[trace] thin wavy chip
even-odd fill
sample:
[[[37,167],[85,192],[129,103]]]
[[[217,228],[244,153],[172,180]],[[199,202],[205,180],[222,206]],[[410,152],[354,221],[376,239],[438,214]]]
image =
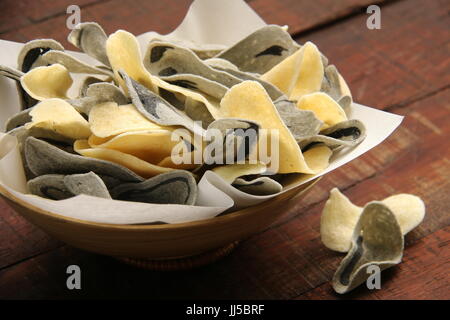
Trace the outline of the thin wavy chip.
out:
[[[324,68],[321,54],[317,47],[313,43],[307,42],[302,48],[301,50],[304,50],[297,79],[295,85],[292,90],[289,96],[290,100],[298,100],[304,95],[319,91],[321,87],[322,82],[324,75]]]
[[[250,154],[254,152],[258,141],[258,136],[260,128],[259,124],[253,121],[234,118],[224,118],[216,120],[209,125],[206,131],[205,135],[209,141],[213,141],[205,148],[204,154],[206,154],[204,161],[207,164],[238,163],[244,163]],[[219,138],[219,142],[215,140]]]
[[[352,233],[363,209],[351,203],[349,199],[342,194],[338,189],[334,188],[330,193],[330,197],[326,203],[322,213],[321,222],[321,238],[324,245],[331,250],[342,252],[346,252],[350,249],[351,241],[350,241]],[[408,233],[422,222],[425,215],[425,206],[423,202],[419,197],[408,194],[399,194],[388,197],[380,202],[384,204],[392,211],[397,220],[403,235]]]
[[[68,190],[64,183],[64,179],[65,175],[55,174],[50,174],[46,175],[42,175],[38,177],[32,179],[27,182],[27,186],[30,193],[37,196],[53,200],[61,200],[70,198],[74,196],[74,194]]]
[[[309,137],[314,136],[318,134],[323,124],[323,122],[316,118],[314,112],[307,110],[302,110],[298,109],[295,103],[291,101],[287,100],[283,98],[276,100],[274,103],[283,121],[293,135],[296,141],[302,140]]]
[[[216,99],[222,99],[228,89],[228,88],[218,82],[210,80],[200,76],[191,74],[177,74],[170,76],[161,76],[161,78],[168,83],[200,92],[215,98]]]
[[[148,48],[144,60],[144,65],[151,74],[163,77],[172,76],[178,74],[193,74],[218,83],[228,88],[242,81],[228,73],[214,69],[205,63],[194,54],[191,50],[168,43],[158,42],[152,42]]]
[[[204,60],[212,58],[216,56],[228,47],[223,45],[211,44],[206,44],[194,42],[189,40],[185,38],[180,40],[179,38],[175,39],[170,34],[166,35],[162,35],[153,31],[146,34],[149,43],[152,42],[167,42],[178,46],[187,48],[195,53],[200,59]]]
[[[300,70],[302,60],[306,45],[299,50],[282,61],[271,69],[265,73],[259,78],[274,85],[275,86],[288,97],[290,96],[296,83]]]
[[[130,96],[134,105],[141,114],[146,118],[160,125],[165,126],[180,125],[202,136],[204,132],[202,128],[195,124],[193,120],[178,110],[162,98],[131,78],[123,71],[118,72],[125,81]]]
[[[340,85],[340,88],[343,96],[347,96],[351,98],[352,98],[352,95],[350,90],[345,80],[341,74],[339,73],[338,73]]]
[[[317,174],[325,170],[329,165],[329,161],[332,155],[332,150],[324,145],[315,146],[303,153],[304,158],[309,168],[316,174]]]
[[[220,54],[220,53],[224,51],[225,48],[221,46],[216,48],[212,47],[211,48],[205,47],[206,48],[201,48],[201,46],[197,47],[191,46],[192,47],[187,47],[191,50],[201,59],[204,60],[213,58]]]
[[[425,205],[423,201],[418,197],[414,195],[408,194],[399,194],[388,197],[382,200],[382,203],[386,205],[394,214],[400,226],[403,235],[405,235],[415,228],[423,221],[425,214]]]
[[[92,84],[103,82],[104,82],[104,80],[94,77],[89,76],[84,79],[80,87],[78,97],[81,98],[85,97],[88,87]]]
[[[85,53],[101,62],[106,66],[110,66],[108,58],[106,52],[106,46],[107,36],[101,26],[93,22],[79,23],[71,32],[68,37],[68,41],[81,50]]]
[[[95,98],[102,101],[113,101],[120,105],[124,105],[129,103],[129,98],[126,97],[119,87],[118,87],[113,84],[106,82],[101,82],[99,83],[93,83],[89,85],[86,91],[86,96]]]
[[[351,248],[347,255],[342,261],[333,277],[332,281],[333,289],[338,293],[342,294],[350,291],[366,281],[371,274],[367,269],[370,266],[377,266],[381,271],[400,263],[402,259],[404,247],[404,240],[400,228],[394,215],[389,208],[380,202],[373,201],[366,205],[359,219],[352,235]]]
[[[292,54],[299,48],[298,44],[294,42],[288,32],[282,27],[274,25],[268,25],[256,31],[215,57],[230,61],[242,71],[263,74]]]
[[[302,173],[314,173],[308,166],[295,139],[282,120],[270,98],[262,86],[259,82],[245,81],[230,89],[221,102],[221,112],[224,117],[238,118],[251,120],[256,122],[260,125],[262,129],[278,130],[279,142],[279,164],[278,173],[291,173],[295,172]],[[271,136],[272,132],[267,133]]]
[[[91,148],[87,140],[77,140],[74,144],[74,150],[78,153],[86,157],[88,157],[108,161],[114,163],[129,169],[134,172],[138,175],[145,178],[149,178],[165,172],[169,172],[175,169],[161,167],[140,159],[138,157],[115,150],[110,149],[98,148]]]
[[[340,73],[339,75],[338,73],[340,85],[342,96],[338,101],[339,105],[340,104],[347,114],[351,114],[350,113],[351,106],[353,102],[353,98],[350,90],[345,80]]]
[[[24,153],[27,165],[31,172],[36,176],[47,174],[72,174],[87,173],[91,171],[97,174],[104,182],[108,189],[125,182],[142,182],[144,179],[132,171],[113,162],[90,158],[74,154],[67,152],[47,142],[30,136],[25,139]]]
[[[234,164],[223,166],[216,167],[211,170],[222,178],[222,179],[230,184],[234,182],[237,178],[249,175],[253,175],[265,173],[267,169],[266,165],[260,163],[255,164]]]
[[[355,205],[335,187],[330,192],[330,196],[326,203],[322,212],[320,226],[321,241],[329,249],[340,252],[348,252],[351,245],[351,239],[357,222],[363,209]]]
[[[172,150],[178,142],[172,140],[172,131],[164,130],[154,130],[150,131],[144,131],[126,132],[118,135],[106,140],[93,136],[89,137],[88,142],[91,148],[99,148],[115,150],[132,155],[152,164],[157,164],[170,155]]]
[[[340,81],[339,74],[336,67],[334,65],[330,65],[325,68],[325,72],[322,83],[321,90],[323,92],[327,94],[331,97],[336,101],[338,101],[342,96],[342,90],[340,85]]]
[[[234,65],[234,64],[227,60],[219,58],[208,58],[210,59],[203,60],[205,64],[213,68],[225,70],[230,70],[239,71],[238,67]]]
[[[106,103],[101,103],[93,107],[89,113],[89,123],[93,134],[98,137],[104,138],[131,131],[158,130],[170,129],[170,127],[163,127],[149,120],[142,115],[133,104],[123,105],[119,106],[114,102],[104,102]]]
[[[6,132],[8,132],[14,129],[22,126],[31,121],[30,110],[31,112],[32,108],[30,108],[21,111],[13,116],[7,120],[5,127]]]
[[[321,92],[314,93],[302,96],[298,102],[297,107],[302,110],[309,110],[314,112],[317,118],[324,122],[321,130],[326,129],[339,123],[348,120],[345,112],[339,104],[326,94]]]
[[[61,143],[67,145],[73,145],[74,139],[69,138],[62,135],[52,130],[46,128],[40,127],[35,126],[27,129],[24,125],[13,129],[7,133],[16,137],[18,141],[19,149],[22,152],[26,139],[31,136],[32,137],[39,138]]]
[[[166,173],[164,173],[140,183],[129,183],[120,185],[111,190],[111,194],[114,199],[128,201],[132,201],[150,203],[169,204],[194,205],[196,201],[198,193],[197,185],[194,177],[191,172],[185,171],[177,170]]]
[[[63,66],[59,64],[53,64],[55,65],[47,66],[37,67],[28,72],[21,77],[21,87],[33,98],[40,101],[47,99],[56,98],[67,99],[67,93],[73,82],[73,81],[67,69]]]
[[[41,57],[42,61],[43,61],[47,64],[59,64],[64,66],[69,72],[74,73],[82,73],[91,74],[104,75],[112,77],[113,75],[112,71],[104,68],[97,68],[90,65],[72,56],[65,52],[61,51],[54,50],[50,50]]]
[[[245,180],[241,178],[237,178],[232,184],[232,186],[246,193],[259,196],[269,195],[278,193],[282,191],[283,187],[280,183],[268,177],[261,177],[251,180]]]
[[[154,92],[158,92],[158,88],[156,83],[154,83],[153,78],[144,67],[142,60],[138,42],[132,34],[123,30],[119,30],[109,36],[106,42],[106,52],[114,72],[117,80],[124,91],[128,93],[125,81],[119,74],[119,70],[125,72],[130,77]]]
[[[349,96],[343,96],[337,101],[338,103],[346,113],[348,115],[350,115],[351,111],[351,106],[353,102],[352,98]]]
[[[83,194],[102,198],[111,199],[111,197],[106,186],[101,178],[93,172],[89,172],[89,173],[68,175],[64,177],[64,183],[66,187],[69,191],[75,195]]]
[[[18,58],[18,69],[23,72],[26,73],[35,67],[44,66],[46,65],[41,58],[47,51],[53,50],[64,51],[64,47],[58,42],[52,39],[36,39],[28,42],[24,45],[19,53]]]
[[[211,123],[214,121],[214,118],[208,110],[208,109],[204,103],[198,101],[191,98],[187,97],[184,104],[184,113],[193,120],[195,121],[199,121],[204,129],[206,129],[209,125]]]
[[[20,78],[22,77],[24,73],[18,70],[9,67],[4,65],[0,65],[0,76],[4,76],[16,81],[20,82]]]
[[[347,120],[339,123],[322,131],[319,135],[315,135],[308,137],[298,138],[297,141],[303,151],[318,143],[322,143],[333,149],[343,146],[344,147],[352,147],[357,145],[365,139],[366,135],[366,129],[363,123],[355,118],[351,120]]]
[[[189,156],[191,160],[191,161],[179,163],[174,163],[172,155],[166,157],[157,164],[158,166],[162,167],[175,169],[182,170],[192,170],[201,167],[201,164],[199,164],[195,163],[195,155],[192,151]]]
[[[324,74],[324,69],[320,52],[314,44],[308,41],[301,49],[278,64],[261,76],[261,79],[273,84],[287,96],[291,100],[298,100],[304,95],[319,91],[322,85]]]
[[[283,94],[277,87],[270,83],[263,80],[258,76],[253,74],[244,72],[237,70],[226,69],[216,68],[217,69],[228,73],[238,78],[242,81],[250,80],[259,82],[265,89],[271,98],[271,99],[275,101],[276,100],[283,96]]]
[[[88,115],[93,107],[99,104],[107,102],[114,102],[119,105],[125,105],[131,102],[129,98],[127,98],[119,88],[112,84],[107,82],[99,82],[97,83],[93,83],[87,87],[83,96],[77,99],[67,100],[75,109],[81,113]]]
[[[34,127],[46,128],[70,139],[84,139],[90,136],[91,132],[89,124],[69,103],[61,99],[47,99],[34,106],[32,110],[28,113],[31,117],[32,121],[24,125],[27,129]]]
[[[103,181],[99,176],[92,172],[84,174],[64,175],[53,174],[43,175],[35,178],[28,181],[27,184],[30,193],[42,197],[54,200],[60,200],[70,198],[82,194],[104,198],[111,199],[107,188]]]
[[[340,104],[347,114],[349,113],[349,110],[352,103],[352,97],[349,89],[343,78],[339,73],[337,69],[334,65],[330,65],[325,68],[325,75],[322,84],[321,91],[327,94]]]
[[[32,172],[28,166],[24,150],[25,148],[25,140],[29,137],[41,138],[63,143],[67,145],[71,145],[73,143],[73,139],[70,139],[45,128],[33,127],[27,130],[24,125],[7,132],[8,134],[13,136],[17,138],[18,144],[18,148],[21,156],[25,174],[27,181],[37,176]]]
[[[191,90],[170,84],[152,75],[145,68],[141,60],[141,56],[138,42],[132,34],[122,30],[118,30],[108,38],[106,46],[108,57],[110,61],[117,79],[120,84],[125,91],[127,90],[124,80],[118,74],[119,69],[123,71],[130,77],[157,94],[159,92],[162,97],[161,91],[164,90],[174,94],[178,94],[186,98],[190,98],[203,103],[214,118],[218,118],[219,108],[219,102],[212,97],[208,98],[198,93]]]
[[[57,50],[64,51],[64,47],[58,42],[52,39],[38,39],[26,43],[19,52],[17,64],[19,70],[25,73],[36,67],[47,65],[41,60],[41,56],[50,50]],[[21,110],[29,108],[39,102],[30,96],[22,87],[20,84],[17,84],[21,105]]]

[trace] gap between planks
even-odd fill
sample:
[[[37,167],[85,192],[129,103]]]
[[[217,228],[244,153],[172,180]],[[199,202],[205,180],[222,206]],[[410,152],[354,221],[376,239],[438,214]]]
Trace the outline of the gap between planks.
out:
[[[1,33],[0,31],[0,36],[9,32],[12,32],[31,25],[36,24],[50,20],[64,15],[67,15],[66,11],[61,11],[63,12],[58,12],[44,17],[39,19],[27,18],[28,23],[11,28],[7,29],[4,29]],[[113,0],[93,0],[93,2],[82,5],[77,5],[82,9],[94,6],[99,4],[100,3],[105,3],[111,1],[115,1]]]
[[[62,244],[52,248],[48,249],[31,255],[27,257],[20,259],[8,265],[3,266],[0,268],[0,272],[9,268],[12,268],[23,263],[27,261],[38,257],[62,248],[67,246],[66,244]]]
[[[349,7],[349,12],[330,19],[322,22],[319,22],[303,30],[298,31],[294,31],[291,35],[293,38],[320,30],[329,27],[353,17],[360,14],[364,14],[367,7],[366,5],[360,4],[353,7]],[[0,32],[0,36],[24,28],[53,19],[63,16],[68,14],[64,11],[61,11],[41,18],[35,19],[27,17],[27,23],[14,27],[6,29]],[[80,9],[84,9],[104,4],[109,2],[113,2],[117,0],[92,0],[94,1],[86,4],[79,5]],[[384,7],[396,2],[403,1],[407,0],[376,0],[372,4]],[[246,0],[244,1],[250,5],[258,1],[259,0]]]
[[[315,32],[323,30],[334,26],[344,22],[357,16],[366,14],[367,6],[359,6],[351,9],[348,13],[330,20],[317,24],[303,30],[290,34],[293,39],[306,36]],[[409,1],[407,0],[377,0],[372,3],[372,5],[377,5],[381,8],[385,8],[396,3],[400,2]]]

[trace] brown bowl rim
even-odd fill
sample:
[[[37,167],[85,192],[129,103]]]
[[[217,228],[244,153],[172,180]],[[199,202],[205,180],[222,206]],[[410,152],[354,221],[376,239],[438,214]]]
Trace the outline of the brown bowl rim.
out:
[[[257,205],[234,211],[222,216],[216,216],[211,218],[194,221],[180,223],[162,224],[116,224],[96,222],[69,217],[54,213],[37,207],[16,197],[16,196],[12,194],[1,185],[0,186],[0,194],[9,200],[29,210],[46,216],[55,219],[91,227],[126,230],[149,230],[178,229],[193,227],[211,223],[212,219],[215,222],[223,222],[234,218],[252,213],[258,206],[263,205],[268,201],[272,201],[289,196],[289,194],[303,185],[295,187],[283,194],[278,195],[275,198],[269,199]],[[322,177],[318,177],[304,185],[307,185],[300,191],[301,193],[305,192],[314,186]],[[291,199],[296,198],[295,194]]]

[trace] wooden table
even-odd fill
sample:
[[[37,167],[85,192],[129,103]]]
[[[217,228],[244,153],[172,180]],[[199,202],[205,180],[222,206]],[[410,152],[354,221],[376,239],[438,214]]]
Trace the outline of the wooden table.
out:
[[[196,270],[180,272],[152,272],[124,265],[111,258],[84,252],[57,241],[27,222],[4,203],[0,201],[0,298],[57,298],[137,298],[170,299],[177,298],[242,299],[450,299],[449,271],[450,263],[450,103],[450,2],[443,0],[425,1],[417,0],[384,1],[358,0],[252,0],[248,3],[269,23],[287,25],[294,38],[301,43],[312,40],[345,77],[357,102],[406,116],[400,128],[382,144],[358,159],[326,176],[309,196],[270,228],[246,240],[230,255],[216,263]],[[343,255],[330,251],[321,244],[319,233],[320,213],[332,187],[337,187],[358,205],[397,193],[412,193],[422,197],[427,207],[426,219],[419,227],[406,236],[406,247],[402,264],[382,273],[382,289],[372,291],[362,287],[344,296],[335,295],[329,282]],[[167,33],[180,23],[191,0],[79,0],[82,21],[97,21],[110,33],[121,27],[137,34],[150,30]],[[0,2],[0,39],[24,42],[40,37],[57,39],[69,49],[74,49],[65,39],[66,7],[74,1],[4,0]],[[66,287],[66,267],[72,264],[80,265],[82,272],[82,290],[69,291]],[[382,30],[366,29],[366,7],[374,2],[381,6]]]

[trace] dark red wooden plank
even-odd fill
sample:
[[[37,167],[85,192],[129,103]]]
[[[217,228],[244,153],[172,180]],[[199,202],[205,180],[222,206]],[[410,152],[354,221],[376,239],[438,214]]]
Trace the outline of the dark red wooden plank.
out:
[[[102,0],[77,0],[76,2],[68,0],[23,0],[19,1],[13,0],[2,0],[0,3],[0,34],[3,32],[16,30],[18,28],[38,22],[58,15],[65,14],[68,6],[74,4],[78,5],[82,9],[86,6],[100,1]]]
[[[150,30],[154,30],[164,33],[169,32],[178,25],[192,0],[175,0],[130,1],[112,0],[108,1],[90,0],[85,0],[77,3],[81,8],[82,21],[95,21],[101,24],[110,33],[120,28],[139,34]],[[248,0],[249,5],[270,24],[290,25],[290,33],[296,33],[313,28],[362,10],[374,2],[367,0],[348,0],[344,1],[324,0],[315,1],[303,0]],[[38,37],[53,38],[63,43],[66,47],[71,48],[66,42],[66,34],[60,31],[65,29],[66,9],[72,2],[65,0],[59,0],[55,2],[41,1],[25,1],[19,3],[9,0],[4,3],[4,18],[0,25],[0,37],[9,40],[25,42]],[[380,0],[376,3],[383,3],[389,0]]]
[[[29,23],[30,23],[29,19],[25,15],[21,14],[22,6],[17,1],[11,0],[13,1],[0,1],[0,34],[7,31],[16,29]]]
[[[192,0],[167,0],[163,1],[155,0],[135,0],[131,1],[113,0],[100,2],[81,8],[81,21],[94,21],[100,24],[108,34],[120,29],[124,29],[137,35],[152,30],[165,34],[173,30],[182,20]],[[75,48],[67,42],[66,38],[70,30],[67,29],[66,24],[67,15],[65,14],[66,6],[60,6],[58,9],[59,14],[51,18],[4,33],[0,33],[0,38],[13,41],[24,42],[39,38],[51,38],[60,42],[68,49],[74,50]]]
[[[450,3],[444,0],[429,1],[412,0],[396,2],[381,9],[381,18],[382,28],[378,30],[370,30],[366,28],[367,15],[359,15],[319,31],[301,36],[296,40],[303,42],[310,40],[317,44],[320,50],[330,59],[330,63],[335,64],[348,82],[356,100],[361,103],[383,109],[407,102],[437,91],[450,84],[450,57],[449,52],[450,26],[450,18],[448,14]]]
[[[33,226],[20,216],[8,206],[6,204],[3,199],[0,199],[0,269],[26,258],[55,248],[61,245],[60,241],[55,240],[39,229]]]
[[[344,1],[326,0],[317,0],[313,1],[309,0],[252,0],[250,4],[254,10],[264,18],[268,24],[289,25],[289,33],[294,34],[316,28],[342,18],[365,10],[368,6],[376,3],[379,4],[390,2],[389,0],[376,1],[370,0],[348,0]]]

